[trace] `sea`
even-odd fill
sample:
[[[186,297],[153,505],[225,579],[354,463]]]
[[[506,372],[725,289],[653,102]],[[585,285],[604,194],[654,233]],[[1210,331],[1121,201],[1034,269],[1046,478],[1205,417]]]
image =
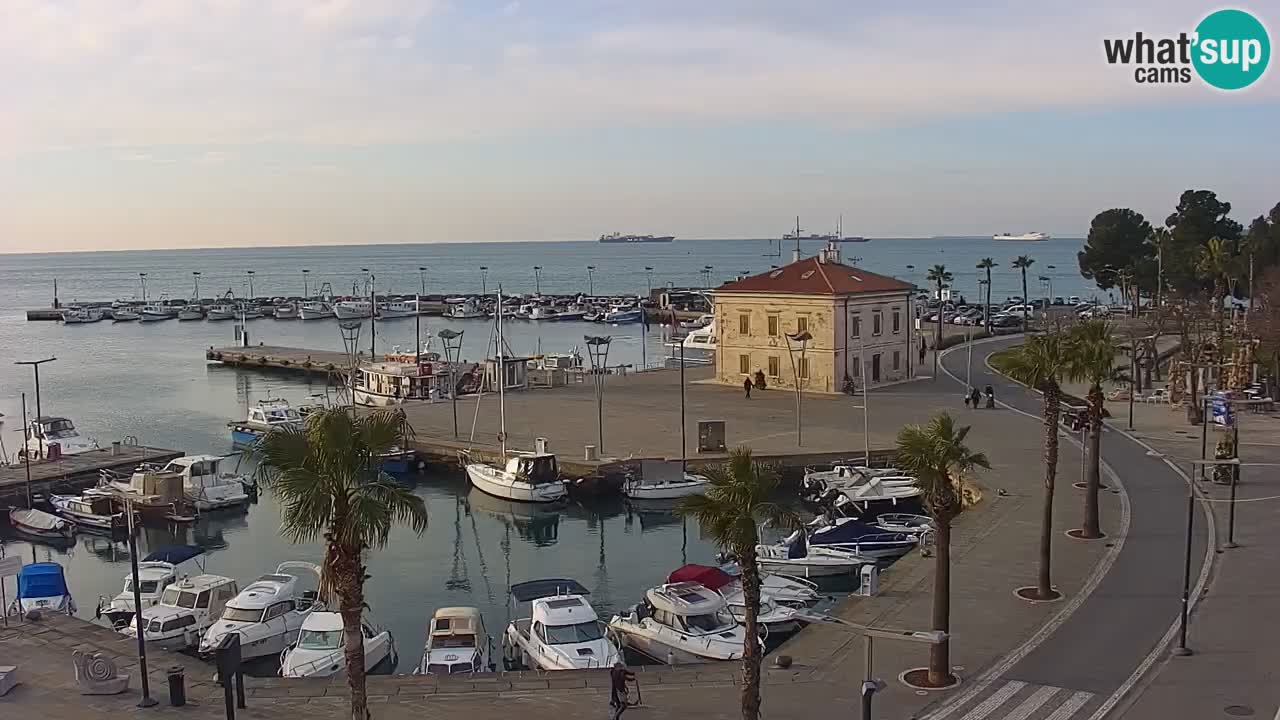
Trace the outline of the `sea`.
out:
[[[237,295],[278,296],[313,294],[326,283],[338,294],[348,294],[372,274],[378,293],[534,293],[644,294],[658,287],[706,287],[789,262],[794,245],[765,240],[735,239],[646,244],[579,242],[315,246],[0,255],[0,442],[10,457],[20,442],[23,392],[31,415],[35,412],[33,372],[16,361],[55,358],[40,368],[41,412],[71,418],[82,433],[104,444],[130,436],[143,444],[198,453],[233,453],[226,422],[244,417],[250,405],[270,396],[299,402],[327,390],[325,382],[207,365],[205,348],[233,344],[232,323],[177,322],[70,325],[26,321],[24,310],[51,306],[55,291],[62,304],[140,298],[145,274],[147,297],[190,298],[198,278],[200,296]],[[373,620],[391,630],[400,648],[400,673],[416,664],[431,611],[447,604],[479,606],[491,634],[499,634],[513,611],[505,590],[513,582],[542,577],[574,577],[593,591],[592,600],[602,615],[629,607],[676,568],[688,562],[711,563],[717,551],[695,524],[663,511],[641,511],[617,501],[552,509],[503,502],[469,489],[462,474],[437,472],[406,479],[427,504],[431,523],[421,536],[397,528],[386,548],[370,553],[366,594]],[[843,262],[926,286],[927,268],[942,263],[954,274],[955,291],[977,301],[980,258],[991,257],[998,263],[992,274],[993,300],[1021,294],[1021,278],[1009,265],[1018,254],[1035,258],[1028,280],[1029,296],[1094,296],[1098,292],[1079,275],[1076,257],[1082,238],[1023,243],[958,238],[880,239],[843,246]],[[246,582],[287,560],[321,560],[319,544],[295,545],[280,536],[278,507],[266,493],[246,513],[210,514],[186,528],[146,528],[140,539],[142,553],[171,543],[203,546],[205,570]],[[68,546],[34,545],[0,531],[0,552],[64,564],[81,617],[91,618],[99,597],[118,593],[129,564],[125,544],[84,534]],[[517,353],[566,352],[582,347],[584,335],[612,334],[610,363],[661,364],[668,331],[658,326],[506,322],[506,341]],[[491,321],[425,317],[417,328],[412,317],[376,323],[378,351],[406,348],[446,327],[464,331],[463,357],[480,360],[491,341]],[[342,350],[342,338],[334,321],[280,321],[268,318],[249,322],[250,343]],[[821,243],[804,242],[801,253],[815,255]]]

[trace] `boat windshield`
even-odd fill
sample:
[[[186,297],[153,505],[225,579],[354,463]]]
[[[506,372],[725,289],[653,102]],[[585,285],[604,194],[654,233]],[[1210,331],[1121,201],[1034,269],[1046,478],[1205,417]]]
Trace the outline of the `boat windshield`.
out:
[[[554,645],[588,642],[600,639],[604,635],[599,621],[588,621],[581,623],[569,625],[553,626],[545,626],[546,643]]]
[[[61,420],[49,424],[44,430],[44,436],[49,439],[59,439],[79,436],[70,420]]]
[[[476,646],[476,639],[474,634],[456,634],[454,635],[439,635],[432,638],[432,646],[436,648],[472,648]]]
[[[264,613],[264,609],[245,609],[228,606],[224,610],[221,619],[225,621],[254,623],[262,621]]]
[[[334,650],[342,647],[343,635],[343,630],[309,630],[303,629],[300,634],[297,646],[299,649],[314,650]]]
[[[162,595],[161,604],[169,606],[173,606],[185,608],[192,608],[196,607],[197,594],[190,591],[183,591],[178,588],[170,586]]]
[[[154,594],[159,590],[158,581],[152,580],[144,580],[140,582],[139,592],[146,594]],[[125,584],[124,592],[132,592],[134,588],[132,578],[127,578]]]
[[[720,631],[734,624],[731,620],[720,613],[681,616],[681,621],[688,631],[707,633]]]

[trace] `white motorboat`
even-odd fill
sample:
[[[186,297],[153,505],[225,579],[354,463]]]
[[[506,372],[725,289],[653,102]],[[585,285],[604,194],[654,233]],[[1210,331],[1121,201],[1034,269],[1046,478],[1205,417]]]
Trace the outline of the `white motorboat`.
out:
[[[646,592],[644,602],[637,604],[629,613],[615,615],[608,624],[623,646],[659,662],[670,664],[688,664],[741,659],[744,650],[745,630],[731,614],[723,597],[695,582],[679,582],[652,588]]]
[[[146,305],[142,308],[140,320],[144,322],[151,322],[171,319],[176,317],[178,313],[178,309],[168,305],[163,295],[160,300]]]
[[[249,503],[250,498],[245,489],[247,482],[245,476],[220,471],[220,464],[226,457],[211,455],[192,455],[174,459],[163,468],[162,472],[169,472],[181,475],[183,479],[183,487],[187,498],[201,511],[243,506]]]
[[[207,320],[212,321],[223,321],[236,319],[238,316],[237,308],[235,304],[231,302],[224,301],[210,307],[206,316]]]
[[[695,319],[682,321],[679,323],[680,327],[692,330],[700,329],[709,325],[714,321],[714,315],[709,313],[704,313]]]
[[[373,312],[373,304],[367,300],[349,300],[337,302],[333,306],[334,312],[337,318],[342,320],[368,318],[372,316]]]
[[[445,314],[448,317],[456,319],[469,319],[487,317],[486,313],[476,300],[468,298],[460,302],[450,302]]]
[[[312,301],[302,303],[299,311],[299,315],[302,320],[308,320],[325,319],[335,317],[335,312],[332,304],[328,301]]]
[[[228,633],[240,634],[242,660],[279,655],[297,636],[305,620],[312,612],[324,609],[314,590],[304,591],[299,587],[299,572],[313,576],[318,587],[321,569],[311,562],[287,561],[279,565],[274,573],[261,576],[245,588],[227,604],[222,615],[202,636],[199,646],[200,654],[212,653]]]
[[[710,480],[705,476],[683,471],[677,466],[673,476],[660,475],[656,477],[650,477],[650,471],[655,465],[646,463],[640,476],[628,478],[623,485],[623,492],[626,497],[637,500],[660,499],[673,499],[704,494],[710,485]]]
[[[839,495],[834,501],[834,506],[839,513],[849,517],[873,515],[882,510],[896,508],[909,501],[913,501],[917,506],[923,490],[915,484],[915,478],[887,478],[871,478],[865,483],[837,491]]]
[[[77,609],[66,583],[64,570],[61,565],[53,562],[38,562],[22,566],[17,575],[17,595],[5,610],[7,614],[14,616],[24,616],[31,611],[48,612],[63,612],[72,616]]]
[[[483,492],[504,499],[525,502],[554,502],[566,498],[567,490],[560,476],[555,455],[545,450],[545,439],[539,438],[540,451],[511,453],[503,468],[481,462],[466,462],[465,469],[471,484]]]
[[[892,468],[871,468],[862,466],[843,464],[836,464],[826,470],[815,470],[807,468],[802,481],[801,486],[805,494],[815,497],[828,490],[844,490],[865,484],[874,479],[884,480],[886,485],[916,485],[916,480],[902,474],[899,470]]]
[[[230,428],[234,445],[251,445],[264,435],[274,429],[286,429],[300,427],[302,423],[302,417],[286,400],[278,398],[262,399],[248,409],[245,420],[227,423]]]
[[[932,518],[923,515],[904,513],[885,513],[877,516],[875,520],[875,525],[887,531],[914,534],[922,534],[933,531],[936,525]]]
[[[113,308],[112,315],[113,322],[127,322],[140,320],[141,314],[131,309],[125,307]]]
[[[53,452],[63,456],[83,453],[99,449],[97,441],[91,438],[82,437],[71,420],[60,416],[40,416],[32,419],[29,424],[24,449],[33,459],[49,458]]]
[[[820,516],[807,528],[795,531],[788,542],[808,533],[807,541],[811,550],[817,548],[831,548],[850,551],[867,558],[891,558],[905,554],[918,544],[920,538],[914,534],[890,532],[852,517],[840,517],[829,523],[824,516]]]
[[[823,597],[816,583],[810,580],[783,574],[761,572],[761,580],[762,594],[766,593],[777,603],[794,607],[806,607],[815,604]],[[740,575],[741,569],[735,561],[720,565],[719,569],[732,576]]]
[[[405,317],[411,317],[419,314],[418,304],[418,300],[400,300],[383,302],[378,304],[378,313],[381,318],[390,319]]]
[[[260,307],[254,303],[250,302],[242,302],[237,305],[235,312],[238,317],[243,320],[255,319],[259,319],[263,317],[263,313]]]
[[[180,566],[204,553],[198,546],[168,546],[148,554],[138,565],[138,593],[144,610],[157,604],[167,588],[178,580]],[[100,597],[95,617],[106,617],[113,627],[119,628],[128,624],[135,614],[133,574],[128,573],[124,575],[122,591],[113,598]]]
[[[673,571],[667,578],[667,583],[695,582],[720,595],[724,598],[730,613],[741,622],[745,620],[746,604],[745,596],[740,576],[731,575],[716,567],[690,564]],[[794,608],[777,600],[767,587],[761,587],[757,621],[768,628],[768,632],[793,632],[801,626],[801,619]]]
[[[49,502],[55,513],[73,522],[80,530],[94,530],[106,533],[123,532],[128,529],[128,519],[124,512],[117,510],[114,502],[108,497],[57,495],[49,495]]]
[[[496,670],[496,665],[492,661],[492,639],[488,636],[480,610],[473,607],[446,607],[437,609],[430,619],[422,657],[414,674],[432,674],[439,675],[476,673]]]
[[[43,538],[62,539],[74,537],[76,525],[73,521],[63,517],[37,509],[25,509],[11,508],[8,514],[10,526],[15,530],[25,535]]]
[[[176,318],[180,321],[196,321],[204,319],[205,315],[203,307],[198,303],[191,303],[184,306],[178,313]]]
[[[98,322],[104,319],[105,315],[103,310],[95,308],[73,308],[65,310],[62,314],[62,320],[64,324],[85,324]]]
[[[273,317],[276,319],[297,319],[300,313],[298,306],[290,302],[286,302],[281,304],[274,306],[274,312]]]
[[[762,571],[806,578],[827,577],[853,574],[859,571],[862,565],[874,563],[874,559],[863,556],[855,552],[826,547],[809,546],[802,532],[781,544],[756,546],[757,562]]]
[[[617,324],[640,322],[644,319],[644,309],[634,306],[622,306],[610,310],[604,314],[602,321],[606,323]]]
[[[510,587],[512,604],[530,602],[530,617],[513,620],[507,627],[503,640],[504,662],[509,670],[520,667],[546,671],[603,668],[609,668],[620,659],[619,650],[609,638],[605,626],[587,600],[588,590],[575,580],[564,578],[549,578],[518,583]]]
[[[193,577],[184,577],[164,589],[157,604],[144,608],[141,614],[144,624],[144,640],[149,644],[172,652],[197,647],[201,636],[221,615],[225,606],[238,592],[236,580],[227,577],[209,574],[200,574]],[[124,635],[137,637],[137,619],[135,614],[121,631]]]
[[[716,323],[713,321],[705,326],[689,333],[682,338],[676,337],[667,343],[669,359],[679,361],[682,357],[686,364],[693,364],[698,365],[707,364],[715,360],[717,348],[717,334]]]
[[[284,677],[303,678],[317,678],[330,677],[345,673],[344,632],[344,620],[338,612],[317,611],[309,614],[303,621],[295,643],[282,652],[280,674]],[[391,632],[373,625],[367,618],[362,618],[361,636],[363,640],[365,668],[366,673],[373,673],[380,668],[394,669],[399,659]]]

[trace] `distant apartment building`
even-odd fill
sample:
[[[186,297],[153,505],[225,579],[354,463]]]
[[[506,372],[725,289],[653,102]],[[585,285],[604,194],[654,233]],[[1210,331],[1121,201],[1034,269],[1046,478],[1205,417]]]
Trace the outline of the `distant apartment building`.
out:
[[[865,378],[872,387],[913,377],[919,339],[913,327],[915,287],[910,283],[840,263],[839,246],[832,243],[818,256],[795,260],[786,266],[727,283],[714,290],[714,313],[717,332],[716,381],[741,387],[744,379],[762,371],[769,386],[795,389],[797,375],[803,391],[840,393],[849,377],[860,388]]]

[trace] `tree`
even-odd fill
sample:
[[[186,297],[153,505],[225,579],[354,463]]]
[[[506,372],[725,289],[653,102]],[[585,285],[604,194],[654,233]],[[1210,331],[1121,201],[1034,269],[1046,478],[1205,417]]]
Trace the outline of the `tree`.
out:
[[[356,417],[347,408],[335,408],[310,414],[304,427],[274,429],[253,446],[251,453],[259,462],[257,475],[281,505],[281,533],[295,542],[325,541],[320,590],[323,598],[337,597],[344,628],[344,651],[352,720],[368,719],[363,636],[360,623],[364,605],[365,551],[385,547],[393,525],[406,525],[419,535],[427,526],[427,513],[423,499],[411,493],[380,470],[382,454],[400,444],[404,433],[404,413],[380,411]]]
[[[796,513],[772,501],[778,485],[778,475],[767,467],[754,462],[749,448],[741,447],[732,452],[727,464],[707,473],[710,483],[704,495],[684,498],[675,509],[678,516],[695,518],[703,530],[716,544],[736,557],[740,567],[745,605],[744,619],[743,682],[741,697],[741,711],[744,720],[758,720],[760,713],[760,695],[762,652],[758,637],[761,579],[757,561],[758,527],[765,524],[788,530],[800,527],[800,520]]]
[[[1152,231],[1151,224],[1138,212],[1125,208],[1104,210],[1093,218],[1084,249],[1077,254],[1081,275],[1087,279],[1093,279],[1100,289],[1109,290],[1116,285],[1116,269],[1128,268],[1134,270],[1153,259],[1155,254],[1150,238]]]
[[[1211,278],[1213,310],[1216,336],[1215,341],[1215,351],[1221,359],[1224,352],[1224,311],[1226,292],[1228,283],[1237,270],[1238,262],[1225,241],[1217,236],[1210,238],[1197,256],[1196,269],[1199,274]]]
[[[1175,211],[1165,221],[1170,230],[1170,240],[1164,259],[1164,274],[1170,286],[1185,295],[1206,291],[1212,286],[1212,279],[1200,276],[1196,266],[1201,252],[1211,238],[1219,237],[1226,243],[1232,254],[1236,254],[1243,229],[1240,223],[1230,219],[1231,204],[1219,200],[1214,192],[1206,190],[1188,190],[1183,192]]]
[[[943,295],[943,290],[953,279],[953,275],[946,269],[945,265],[934,265],[927,272],[927,281],[936,284],[937,297],[939,304],[937,314],[937,333],[934,344],[934,377],[938,376],[939,349],[943,333],[943,309],[942,305]]]
[[[1137,269],[1140,285],[1145,280],[1149,286],[1153,288],[1153,295],[1157,308],[1162,304],[1165,285],[1163,274],[1163,260],[1165,252],[1171,241],[1171,235],[1168,229],[1163,227],[1154,227],[1148,238],[1148,243],[1151,247],[1155,260],[1154,264],[1149,258],[1146,262],[1139,263]]]
[[[1082,538],[1092,539],[1101,538],[1099,503],[1100,475],[1100,446],[1104,398],[1102,384],[1115,378],[1115,359],[1118,349],[1113,337],[1113,326],[1104,320],[1089,320],[1073,327],[1069,336],[1068,359],[1065,376],[1073,382],[1084,382],[1088,384],[1086,399],[1088,411],[1088,431],[1086,459],[1086,481],[1083,525],[1079,534]]]
[[[989,461],[983,453],[973,451],[965,443],[970,427],[957,427],[950,414],[942,413],[925,425],[905,425],[897,434],[895,460],[897,465],[916,478],[922,490],[925,508],[936,525],[935,564],[932,629],[949,633],[950,605],[950,578],[951,522],[968,506],[977,499],[975,490],[965,484],[965,476],[975,468],[990,469]],[[927,682],[930,686],[943,687],[953,684],[955,680],[951,673],[949,639],[931,646]]]
[[[1050,332],[1028,338],[1026,342],[1013,350],[1005,361],[1004,372],[1013,379],[1042,392],[1045,475],[1038,579],[1034,599],[1043,600],[1055,599],[1058,595],[1051,582],[1051,572],[1053,505],[1059,450],[1058,433],[1061,395],[1060,382],[1068,366],[1069,354],[1067,338],[1061,330],[1056,329]]]
[[[1034,259],[1026,255],[1022,255],[1014,259],[1010,265],[1016,269],[1020,270],[1021,276],[1023,307],[1023,333],[1027,332],[1028,324],[1028,312],[1027,308],[1030,302],[1027,293],[1027,270],[1035,263]]]
[[[979,270],[985,270],[986,276],[986,301],[984,307],[984,322],[987,333],[990,333],[991,329],[990,304],[991,292],[991,269],[997,266],[993,259],[989,257],[985,257],[974,266]]]

